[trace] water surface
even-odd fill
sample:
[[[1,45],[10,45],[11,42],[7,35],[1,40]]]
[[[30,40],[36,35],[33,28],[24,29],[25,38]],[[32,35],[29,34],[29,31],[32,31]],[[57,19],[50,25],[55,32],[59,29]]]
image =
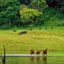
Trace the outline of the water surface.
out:
[[[6,57],[6,64],[64,64],[64,57],[58,57],[60,56],[56,57],[46,57],[48,58],[44,57]],[[2,58],[0,58],[0,64],[2,64]]]

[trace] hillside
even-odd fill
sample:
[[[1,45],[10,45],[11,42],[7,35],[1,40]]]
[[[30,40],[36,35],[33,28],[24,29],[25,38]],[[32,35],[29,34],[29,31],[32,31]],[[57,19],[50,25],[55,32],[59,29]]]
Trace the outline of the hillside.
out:
[[[37,29],[34,28],[33,30],[28,30],[30,29],[25,30],[21,29],[22,30],[18,29],[17,28],[16,32],[13,32],[13,30],[0,30],[0,54],[4,53],[3,52],[3,45],[5,45],[6,51],[6,53],[11,53],[9,54],[17,53],[15,54],[19,53],[17,54],[22,53],[29,53],[29,51],[31,48],[34,49],[42,50],[43,48],[47,48],[48,50],[48,51],[52,52],[50,51],[55,52],[56,51],[57,52],[64,51],[64,29],[63,31],[64,28],[63,27],[59,28],[58,27],[53,29],[50,28],[46,29],[42,28],[40,31],[37,27]],[[27,33],[25,34],[19,35],[18,33],[23,31],[27,31]]]

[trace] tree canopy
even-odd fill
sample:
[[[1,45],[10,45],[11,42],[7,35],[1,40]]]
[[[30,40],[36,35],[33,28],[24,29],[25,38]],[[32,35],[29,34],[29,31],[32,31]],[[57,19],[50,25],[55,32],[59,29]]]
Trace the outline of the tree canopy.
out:
[[[0,25],[11,25],[9,26],[15,25],[19,25],[20,23],[20,25],[28,23],[33,24],[38,23],[36,24],[40,24],[41,22],[42,26],[44,21],[45,23],[49,21],[46,19],[50,19],[50,16],[49,18],[50,13],[48,16],[48,14],[51,10],[52,12],[51,14],[54,15],[55,12],[59,14],[60,13],[62,13],[63,16],[64,12],[64,0],[0,0]],[[53,8],[55,10],[52,11],[52,10]]]

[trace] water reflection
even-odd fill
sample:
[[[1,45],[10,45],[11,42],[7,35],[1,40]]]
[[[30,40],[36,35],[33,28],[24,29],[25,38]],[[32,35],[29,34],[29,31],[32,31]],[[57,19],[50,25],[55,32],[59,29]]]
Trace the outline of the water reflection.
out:
[[[40,57],[36,56],[38,57],[35,57],[35,64],[40,64],[41,60]]]
[[[34,61],[34,57],[30,57],[30,64],[35,64]]]
[[[35,56],[37,57],[30,57],[30,64],[47,64],[47,57],[45,56],[41,57]]]
[[[47,64],[47,56],[43,56],[42,59],[43,64]]]

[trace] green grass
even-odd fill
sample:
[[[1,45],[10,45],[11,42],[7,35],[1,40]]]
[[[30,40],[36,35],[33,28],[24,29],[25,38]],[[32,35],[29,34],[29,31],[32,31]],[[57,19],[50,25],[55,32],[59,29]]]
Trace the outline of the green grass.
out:
[[[63,51],[64,49],[64,28],[62,27],[57,28],[59,27],[54,28],[53,29],[51,28],[47,28],[49,29],[42,28],[40,31],[38,28],[34,28],[31,32],[29,29],[24,29],[27,30],[28,33],[23,35],[18,35],[19,32],[24,31],[23,29],[17,29],[16,32],[13,32],[13,30],[0,30],[0,54],[3,53],[3,45],[5,45],[6,49],[6,53],[29,53],[29,50],[30,48],[35,49],[41,49],[42,51],[43,48],[47,48],[48,50],[52,50],[57,51],[55,50],[59,51]]]

